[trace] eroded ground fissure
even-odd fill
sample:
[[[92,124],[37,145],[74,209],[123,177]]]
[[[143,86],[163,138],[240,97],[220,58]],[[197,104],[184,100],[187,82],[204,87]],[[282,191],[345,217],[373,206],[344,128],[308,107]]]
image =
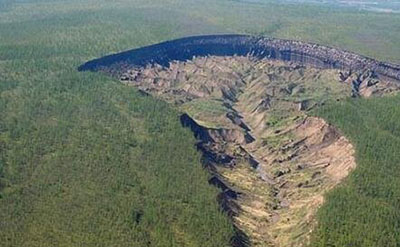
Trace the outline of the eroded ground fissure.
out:
[[[247,234],[253,246],[305,246],[315,223],[315,212],[323,202],[323,195],[342,181],[355,166],[353,146],[337,130],[322,119],[312,117],[308,114],[312,109],[329,101],[341,100],[347,97],[363,97],[378,96],[398,91],[400,84],[400,65],[380,61],[335,48],[297,41],[233,34],[188,37],[148,46],[92,60],[80,66],[79,70],[101,71],[118,78],[124,83],[138,87],[144,93],[151,94],[173,104],[183,112],[181,119],[183,125],[191,128],[199,142],[197,147],[204,153],[204,162],[213,175],[210,182],[223,190],[218,198],[223,209],[231,215],[237,228]],[[240,241],[235,241],[236,245],[243,246]]]
[[[249,237],[253,246],[301,246],[306,244],[315,223],[315,212],[323,202],[323,195],[344,179],[355,166],[354,150],[350,142],[335,129],[322,119],[308,116],[307,112],[316,106],[323,104],[331,100],[340,100],[350,96],[363,96],[380,95],[398,90],[397,86],[378,79],[374,73],[368,70],[356,73],[331,69],[324,70],[305,67],[295,64],[256,58],[249,56],[235,56],[225,57],[210,56],[193,58],[190,62],[171,62],[169,67],[155,65],[142,68],[133,68],[120,75],[121,81],[165,100],[177,106],[185,113],[181,120],[185,126],[191,127],[199,141],[199,148],[203,151],[206,164],[215,176],[209,181],[223,190],[219,200],[223,208],[232,215],[235,225]]]

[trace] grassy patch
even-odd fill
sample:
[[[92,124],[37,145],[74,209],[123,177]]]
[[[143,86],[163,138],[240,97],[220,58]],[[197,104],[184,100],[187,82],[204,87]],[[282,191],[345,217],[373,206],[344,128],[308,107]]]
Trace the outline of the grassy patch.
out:
[[[221,100],[213,100],[211,99],[207,100],[201,99],[197,99],[199,100],[194,100],[187,103],[181,106],[182,110],[188,113],[192,117],[198,121],[202,122],[202,125],[208,127],[213,128],[217,128],[229,125],[230,124],[227,120],[225,116],[230,110],[225,106]]]

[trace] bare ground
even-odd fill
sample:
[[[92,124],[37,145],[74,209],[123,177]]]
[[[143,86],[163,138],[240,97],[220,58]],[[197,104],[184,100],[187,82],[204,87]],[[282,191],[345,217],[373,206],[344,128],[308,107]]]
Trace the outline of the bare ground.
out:
[[[185,62],[172,62],[169,68],[154,66],[130,70],[120,78],[123,82],[134,86],[174,104],[193,119],[194,123],[198,124],[207,137],[202,139],[201,148],[208,156],[207,162],[211,163],[212,169],[229,189],[236,192],[239,196],[226,199],[228,205],[239,205],[231,208],[234,222],[250,239],[253,246],[302,246],[308,243],[309,234],[316,223],[314,214],[324,201],[324,194],[344,180],[355,167],[354,149],[350,142],[337,130],[322,119],[309,116],[309,111],[330,100],[341,100],[352,95],[353,97],[379,95],[399,90],[389,83],[379,79],[369,72],[355,73],[332,70],[322,70],[274,61],[260,60],[250,57],[201,57]]]

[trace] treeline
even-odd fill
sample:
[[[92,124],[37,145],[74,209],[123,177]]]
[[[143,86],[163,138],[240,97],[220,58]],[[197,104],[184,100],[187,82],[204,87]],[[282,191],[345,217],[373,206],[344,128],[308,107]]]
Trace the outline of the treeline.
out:
[[[327,106],[317,111],[317,114],[340,128],[345,135],[350,138],[356,149],[357,168],[349,177],[345,183],[327,195],[325,205],[318,211],[318,226],[313,235],[313,246],[346,246],[375,247],[382,246],[389,247],[400,246],[400,122],[400,95],[382,98],[352,100]]]

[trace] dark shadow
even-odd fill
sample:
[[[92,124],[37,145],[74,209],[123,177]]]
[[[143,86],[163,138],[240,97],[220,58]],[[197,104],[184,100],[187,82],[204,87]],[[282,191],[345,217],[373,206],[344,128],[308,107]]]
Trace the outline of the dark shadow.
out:
[[[181,114],[180,120],[183,127],[190,128],[194,136],[198,140],[197,149],[203,153],[202,162],[204,166],[212,175],[208,182],[212,185],[220,189],[221,192],[218,194],[216,199],[222,211],[223,211],[231,218],[238,215],[241,209],[240,208],[236,201],[240,195],[240,193],[236,191],[228,185],[226,183],[217,172],[215,166],[218,165],[224,165],[231,164],[234,158],[224,154],[216,153],[210,148],[207,146],[214,142],[214,141],[206,129],[198,124],[187,114]],[[245,247],[250,246],[249,237],[234,225],[235,232],[233,237],[232,235],[231,243],[233,247]]]
[[[251,243],[248,236],[242,231],[236,227],[235,228],[235,234],[232,238],[231,241],[232,247],[247,247],[251,246]]]
[[[267,38],[244,35],[228,34],[230,35],[213,35],[188,37],[160,43],[107,56],[87,62],[78,68],[79,71],[93,71],[106,70],[107,67],[110,74],[134,67],[142,67],[151,64],[157,64],[168,67],[171,61],[184,61],[192,59],[195,56],[206,56],[210,55],[219,56],[231,56],[236,55],[245,56],[250,55],[257,58],[263,58],[274,59],[293,62],[298,64],[325,69],[331,68],[356,71],[368,69],[380,76],[393,79],[400,84],[400,65],[383,62],[343,50],[325,46],[297,41]]]

